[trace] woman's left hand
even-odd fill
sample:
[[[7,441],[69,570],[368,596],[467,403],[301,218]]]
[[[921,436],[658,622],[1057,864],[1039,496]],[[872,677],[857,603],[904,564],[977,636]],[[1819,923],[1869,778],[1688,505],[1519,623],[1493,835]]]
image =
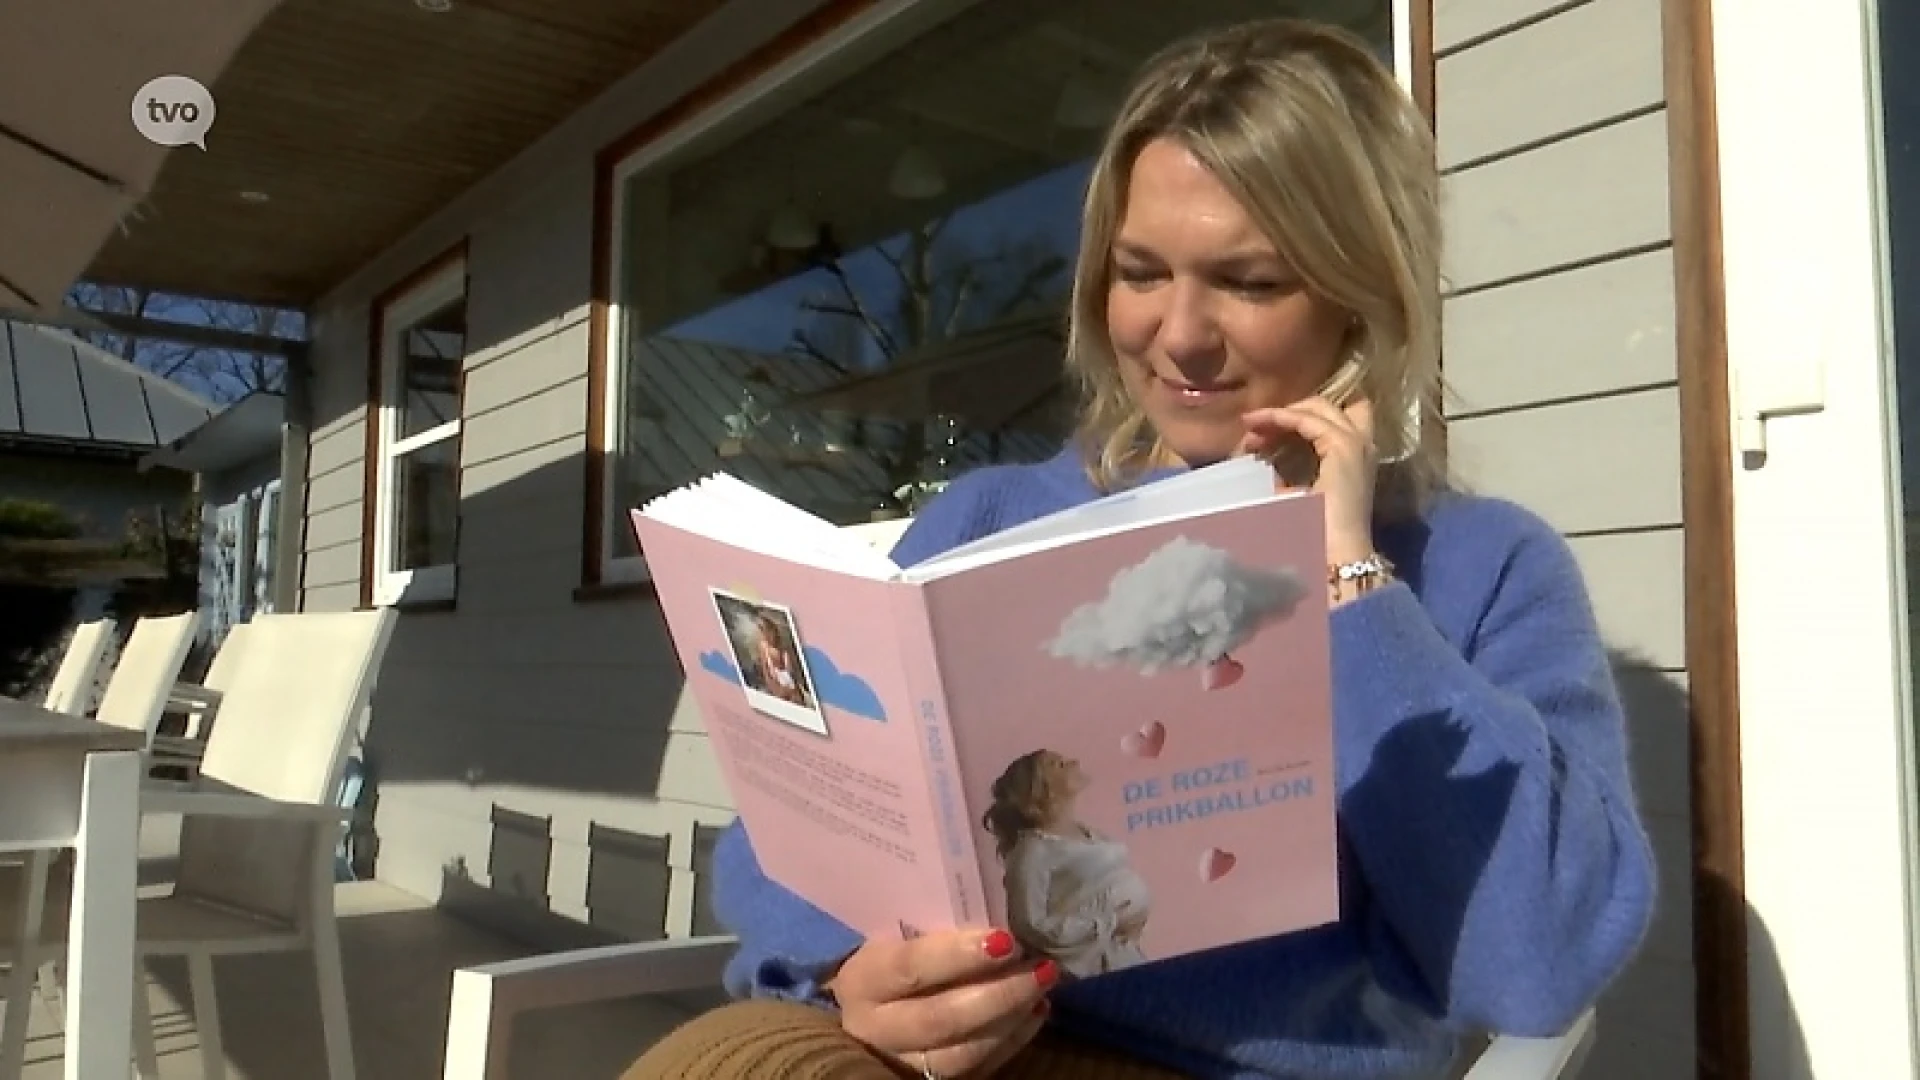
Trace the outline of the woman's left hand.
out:
[[[1343,409],[1318,395],[1284,407],[1256,409],[1243,417],[1247,430],[1241,444],[1241,452],[1265,456],[1276,450],[1287,435],[1305,440],[1318,458],[1319,466],[1313,489],[1325,497],[1328,558],[1335,565],[1363,560],[1375,552],[1372,531],[1374,488],[1378,457],[1373,435],[1373,416],[1370,402],[1357,400]]]

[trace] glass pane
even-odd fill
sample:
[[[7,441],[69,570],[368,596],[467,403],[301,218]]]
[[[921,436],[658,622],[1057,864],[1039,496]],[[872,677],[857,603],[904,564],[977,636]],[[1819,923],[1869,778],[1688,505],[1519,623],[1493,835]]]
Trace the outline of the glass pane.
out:
[[[1132,69],[1164,44],[1199,29],[1297,9],[1268,0],[1201,0],[1123,5],[986,0],[739,139],[629,180],[620,194],[625,225],[619,297],[624,316],[623,375],[610,457],[615,512],[721,468],[831,520],[846,524],[910,513],[951,474],[982,463],[1042,459],[1059,449],[1066,407],[1060,363],[1080,200],[1092,156]],[[1336,5],[1390,56],[1390,4],[1364,0]],[[617,517],[610,530],[615,556],[635,553],[630,529]]]
[[[466,333],[464,296],[453,301],[402,330],[400,340],[403,350],[398,370],[399,428],[395,438],[401,440],[458,419],[460,378]]]
[[[457,436],[439,440],[397,457],[394,461],[396,513],[394,570],[450,565],[455,561],[455,542],[458,512],[458,464],[459,440]]]
[[[1920,43],[1920,7],[1906,0],[1882,0],[1877,6],[1879,74],[1881,99],[1887,247],[1885,258],[1893,348],[1885,362],[1891,364],[1890,410],[1897,426],[1895,467],[1901,503],[1900,531],[1906,581],[1906,632],[1909,701],[1920,700],[1920,584],[1920,69],[1910,60]]]

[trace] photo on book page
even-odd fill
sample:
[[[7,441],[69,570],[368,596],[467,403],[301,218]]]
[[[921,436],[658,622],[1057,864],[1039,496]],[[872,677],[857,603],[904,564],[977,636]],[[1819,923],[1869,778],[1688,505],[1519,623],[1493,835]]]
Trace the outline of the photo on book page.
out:
[[[792,610],[784,606],[717,588],[709,588],[713,605],[729,644],[748,704],[757,710],[819,736],[829,736],[829,730],[806,659],[805,650]]]

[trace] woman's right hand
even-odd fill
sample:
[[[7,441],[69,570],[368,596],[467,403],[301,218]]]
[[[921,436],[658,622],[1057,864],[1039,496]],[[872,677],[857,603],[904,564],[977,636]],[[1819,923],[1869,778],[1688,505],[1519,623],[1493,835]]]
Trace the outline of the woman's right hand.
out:
[[[827,985],[840,1007],[843,1027],[850,1035],[887,1057],[910,1077],[983,1078],[990,1076],[1034,1037],[1048,1013],[1045,993],[1058,979],[1058,967],[1050,960],[1031,961],[1020,956],[1015,940],[1005,930],[936,932],[913,939],[872,939],[850,955]]]

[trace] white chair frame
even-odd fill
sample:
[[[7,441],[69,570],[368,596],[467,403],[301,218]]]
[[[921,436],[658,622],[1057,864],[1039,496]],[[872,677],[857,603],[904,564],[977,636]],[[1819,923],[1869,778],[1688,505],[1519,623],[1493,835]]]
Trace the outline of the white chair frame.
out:
[[[732,936],[710,936],[591,948],[458,969],[453,978],[442,1080],[507,1080],[513,1021],[529,1012],[649,995],[710,991],[719,987],[723,970],[737,943]],[[1595,1042],[1596,1018],[1590,1009],[1564,1034],[1556,1038],[1494,1037],[1464,1075],[1464,1080],[1572,1080]]]

